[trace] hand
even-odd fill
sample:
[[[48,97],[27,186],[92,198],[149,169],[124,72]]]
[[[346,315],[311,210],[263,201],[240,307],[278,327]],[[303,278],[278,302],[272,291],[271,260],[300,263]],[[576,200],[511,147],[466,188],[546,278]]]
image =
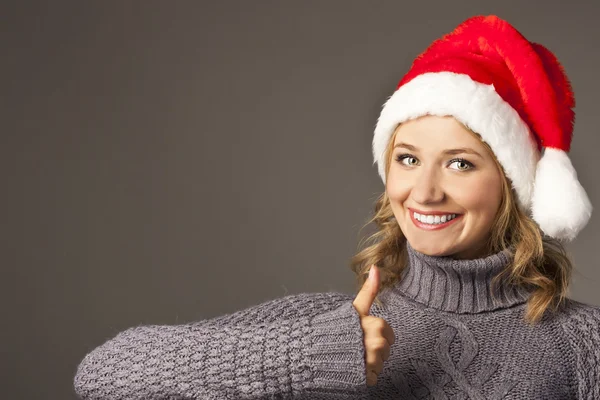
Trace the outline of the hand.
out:
[[[369,315],[370,309],[379,289],[380,281],[380,272],[376,266],[372,265],[370,270],[369,277],[365,282],[353,302],[353,305],[359,314],[362,328],[364,333],[365,361],[366,366],[367,386],[375,386],[377,382],[377,376],[383,369],[383,362],[389,358],[390,352],[390,347],[395,341],[394,333],[392,329],[384,319]]]

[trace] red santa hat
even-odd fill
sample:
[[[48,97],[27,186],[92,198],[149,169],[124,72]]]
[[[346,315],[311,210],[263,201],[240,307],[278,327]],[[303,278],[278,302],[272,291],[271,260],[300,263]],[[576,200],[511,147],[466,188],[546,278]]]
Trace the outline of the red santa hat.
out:
[[[377,122],[372,145],[373,155],[381,178],[385,184],[385,167],[384,152],[395,129],[399,123],[425,115],[452,116],[477,133],[489,144],[513,185],[519,205],[539,226],[546,235],[563,240],[573,240],[591,217],[592,206],[584,189],[578,181],[576,172],[567,154],[570,149],[574,120],[574,97],[569,80],[554,54],[540,44],[530,42],[507,22],[493,15],[472,17],[461,24],[452,32],[435,41],[415,59],[410,69],[398,84],[396,90],[385,103]]]

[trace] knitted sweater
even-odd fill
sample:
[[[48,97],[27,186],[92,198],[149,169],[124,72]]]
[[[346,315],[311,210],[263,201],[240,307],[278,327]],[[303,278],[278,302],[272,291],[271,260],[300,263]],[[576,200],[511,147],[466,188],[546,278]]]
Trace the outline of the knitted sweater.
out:
[[[118,334],[86,355],[78,366],[74,381],[75,392],[83,399],[113,400],[204,399],[449,399],[587,399],[600,399],[600,308],[571,300],[557,313],[546,313],[540,325],[530,327],[523,319],[528,291],[502,284],[497,298],[490,294],[490,279],[511,261],[510,253],[506,251],[475,260],[455,260],[450,257],[434,257],[417,252],[407,243],[408,265],[399,283],[380,293],[381,306],[373,304],[370,314],[385,319],[394,331],[396,340],[375,386],[367,386],[363,335],[358,314],[352,304],[354,296],[336,292],[295,294],[272,300],[220,317],[179,325],[152,325],[132,327]]]

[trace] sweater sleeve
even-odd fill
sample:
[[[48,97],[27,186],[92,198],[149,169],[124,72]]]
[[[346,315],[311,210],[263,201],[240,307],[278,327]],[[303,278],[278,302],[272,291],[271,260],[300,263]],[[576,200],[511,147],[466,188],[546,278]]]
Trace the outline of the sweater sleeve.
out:
[[[600,308],[571,300],[571,304],[569,312],[569,316],[563,324],[563,328],[565,332],[572,349],[575,362],[576,387],[577,399],[582,400],[600,399]]]
[[[361,399],[367,392],[363,336],[358,314],[347,295],[305,293],[274,300],[222,317],[181,325],[148,325],[129,328],[88,353],[78,366],[74,381],[75,391],[81,399],[88,400],[235,399]]]
[[[190,323],[193,325],[201,324],[207,322],[211,323],[240,325],[262,323],[269,323],[279,320],[314,316],[338,307],[342,303],[353,300],[353,297],[347,294],[335,292],[324,292],[320,293],[302,293],[276,298],[254,306],[207,320],[203,320]]]

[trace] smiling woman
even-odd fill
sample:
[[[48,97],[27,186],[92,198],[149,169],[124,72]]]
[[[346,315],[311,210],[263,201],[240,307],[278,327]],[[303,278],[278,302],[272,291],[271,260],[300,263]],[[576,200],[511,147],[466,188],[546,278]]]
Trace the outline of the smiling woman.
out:
[[[568,79],[552,52],[528,40],[507,22],[495,16],[475,16],[435,42],[418,57],[382,109],[373,137],[373,156],[385,188],[377,202],[373,220],[378,230],[367,240],[372,242],[350,260],[360,290],[355,297],[339,293],[304,293],[273,300],[223,317],[175,326],[137,326],[126,330],[90,352],[79,365],[74,384],[78,394],[85,399],[426,399],[531,399],[535,400],[600,399],[600,308],[566,298],[572,266],[560,240],[573,240],[590,218],[592,207],[568,157],[573,125],[573,97]]]
[[[451,116],[424,115],[398,124],[391,137],[384,154],[386,179],[386,189],[377,202],[375,216],[368,222],[374,222],[381,229],[363,242],[375,242],[352,257],[352,268],[357,274],[357,287],[365,283],[365,270],[375,263],[382,271],[381,292],[399,286],[402,276],[410,267],[409,252],[414,251],[444,260],[462,260],[474,262],[505,251],[512,255],[513,261],[486,284],[494,287],[503,279],[529,287],[525,319],[531,323],[537,322],[548,309],[556,308],[565,301],[573,267],[560,240],[541,233],[538,224],[519,207],[516,192],[489,144],[479,135]]]
[[[381,367],[369,370],[370,379],[400,388],[400,398],[420,398],[419,393],[428,392],[432,399],[443,399],[459,391],[465,398],[532,399],[569,399],[600,398],[600,309],[566,298],[573,266],[562,243],[574,239],[591,217],[592,206],[567,155],[573,131],[573,95],[567,76],[554,55],[545,47],[528,41],[511,25],[495,16],[470,18],[419,55],[383,107],[375,129],[372,152],[385,188],[377,202],[372,220],[378,230],[363,242],[368,244],[352,258],[352,268],[357,276],[357,287],[369,287],[366,272],[375,268],[381,276],[376,298],[371,314],[384,318],[401,337],[393,374],[380,373]],[[472,367],[472,363],[490,368],[486,371]]]
[[[400,124],[393,137],[394,148],[393,161],[389,166],[386,189],[392,211],[399,226],[406,238],[416,250],[432,255],[443,256],[451,255],[461,259],[487,256],[490,250],[488,244],[492,225],[500,205],[502,194],[502,172],[495,161],[493,153],[487,150],[481,141],[453,117],[442,117],[428,115]],[[444,216],[451,215],[451,219],[442,225],[430,225],[436,222],[434,215]],[[448,145],[472,150],[468,152],[448,149]],[[407,155],[406,150],[413,151]]]

